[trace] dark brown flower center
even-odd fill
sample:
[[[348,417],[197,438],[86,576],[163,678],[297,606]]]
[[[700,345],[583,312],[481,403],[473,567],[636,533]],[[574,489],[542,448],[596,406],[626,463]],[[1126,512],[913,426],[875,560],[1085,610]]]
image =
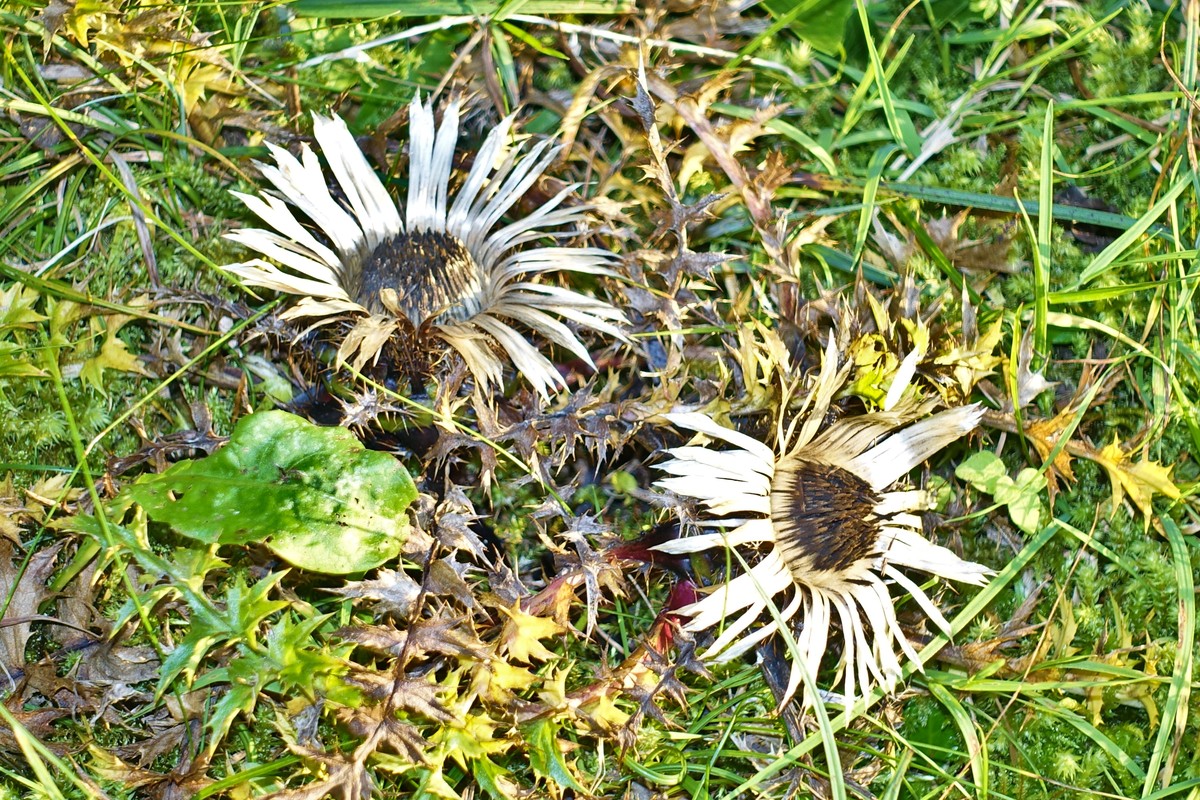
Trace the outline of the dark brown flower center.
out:
[[[420,231],[400,234],[379,245],[366,261],[361,272],[361,281],[355,299],[372,313],[379,314],[389,312],[381,298],[381,292],[387,289],[395,290],[398,310],[417,328],[430,321],[440,323],[461,322],[477,314],[481,307],[481,276],[475,261],[463,243],[455,235],[438,231]]]
[[[878,522],[874,509],[880,499],[867,481],[842,468],[787,455],[777,463],[771,493],[771,517],[776,533],[776,547],[798,582],[813,584],[820,581],[820,576],[812,573],[845,573],[860,561],[873,555],[877,550]]]

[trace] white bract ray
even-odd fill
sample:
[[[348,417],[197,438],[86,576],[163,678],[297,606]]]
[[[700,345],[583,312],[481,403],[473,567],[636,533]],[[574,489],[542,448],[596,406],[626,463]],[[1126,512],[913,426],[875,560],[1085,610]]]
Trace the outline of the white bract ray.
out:
[[[804,665],[812,676],[818,673],[835,625],[840,627],[842,641],[837,666],[847,703],[878,685],[891,692],[902,672],[897,650],[914,661],[918,656],[897,622],[890,586],[910,595],[937,629],[949,635],[949,624],[933,600],[902,569],[917,570],[939,578],[980,585],[993,573],[984,566],[967,561],[923,537],[919,512],[932,506],[929,492],[891,487],[923,461],[977,427],[983,411],[974,404],[931,414],[931,403],[893,402],[883,411],[845,418],[820,430],[833,397],[848,373],[840,369],[832,341],[799,418],[780,426],[774,447],[721,425],[702,413],[687,412],[664,415],[676,426],[699,433],[709,442],[668,449],[671,459],[657,466],[666,474],[656,485],[699,503],[698,533],[658,545],[657,550],[679,554],[735,548],[740,557],[719,560],[750,565],[750,569],[712,588],[704,598],[675,612],[690,618],[684,628],[696,632],[712,629],[716,638],[701,655],[717,662],[737,658],[773,635],[782,634],[794,639],[792,669],[784,703],[799,690]],[[813,702],[810,692],[803,692],[804,703]],[[774,605],[778,614],[767,614],[768,603]]]
[[[610,276],[617,256],[600,248],[563,247],[553,243],[574,234],[588,207],[562,205],[577,186],[568,186],[528,215],[497,227],[561,152],[551,142],[511,146],[512,117],[506,118],[487,135],[457,193],[449,195],[460,116],[459,103],[449,103],[436,126],[432,104],[417,99],[410,106],[408,194],[404,208],[399,208],[340,118],[314,115],[314,137],[337,189],[333,192],[316,153],[305,144],[298,159],[280,147],[269,146],[275,163],[257,165],[272,187],[260,197],[235,193],[268,227],[237,230],[227,236],[263,256],[223,267],[247,284],[301,296],[301,301],[284,312],[285,318],[308,318],[312,327],[345,325],[337,356],[360,370],[392,348],[407,368],[430,370],[446,347],[461,355],[480,390],[489,390],[502,382],[505,362],[514,365],[544,400],[566,386],[557,368],[516,326],[533,332],[592,365],[589,353],[570,324],[623,339],[624,315],[611,304],[559,286],[537,283],[539,275],[560,271]]]

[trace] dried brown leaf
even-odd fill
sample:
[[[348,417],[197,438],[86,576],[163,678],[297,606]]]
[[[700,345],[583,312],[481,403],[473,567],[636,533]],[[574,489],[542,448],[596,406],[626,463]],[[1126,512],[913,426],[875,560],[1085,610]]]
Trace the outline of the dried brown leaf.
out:
[[[451,597],[466,609],[473,609],[477,606],[474,594],[462,575],[467,566],[450,559],[438,559],[430,565],[426,575],[425,582],[426,590],[431,594],[442,596]]]
[[[54,570],[58,554],[63,545],[61,541],[31,554],[26,558],[18,557],[13,542],[7,539],[0,539],[0,604],[4,604],[3,623],[0,627],[0,666],[9,673],[22,670],[26,663],[25,648],[31,633],[32,620],[38,616],[41,605],[53,596],[46,582]]]
[[[399,619],[409,618],[416,610],[422,587],[402,571],[381,568],[374,579],[361,581],[350,581],[340,588],[326,589],[330,592],[344,597],[369,600],[382,615],[389,615]]]
[[[370,800],[375,787],[374,782],[364,762],[352,755],[330,754],[290,743],[288,748],[302,758],[323,769],[325,778],[300,787],[278,791],[264,796],[263,800],[323,800],[332,797],[342,800]]]
[[[405,655],[410,661],[427,654],[436,654],[478,660],[486,657],[486,647],[470,628],[470,624],[465,618],[435,618],[417,620],[406,630],[399,630],[390,626],[354,626],[341,629],[335,634],[345,640],[374,651],[395,656]]]

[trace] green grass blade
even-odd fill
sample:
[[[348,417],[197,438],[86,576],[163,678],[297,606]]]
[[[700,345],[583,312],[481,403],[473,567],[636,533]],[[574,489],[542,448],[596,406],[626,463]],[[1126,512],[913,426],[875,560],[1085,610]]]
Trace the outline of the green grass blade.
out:
[[[940,683],[929,682],[928,688],[934,697],[947,711],[955,722],[968,748],[970,766],[975,786],[975,797],[981,800],[985,800],[989,796],[988,785],[988,765],[987,750],[981,743],[977,726],[966,709],[956,697]]]
[[[1044,366],[1048,357],[1047,344],[1048,277],[1051,268],[1052,250],[1052,215],[1039,213],[1035,251],[1033,259],[1034,277],[1034,344],[1033,369],[1039,369]],[[1039,170],[1039,208],[1052,208],[1054,193],[1053,157],[1055,149],[1054,132],[1054,103],[1052,99],[1046,108],[1043,129]]]
[[[880,186],[880,195],[904,197],[955,207],[971,208],[1018,215],[1022,208],[1014,198],[903,182],[883,181]],[[1056,203],[1050,208],[1054,220],[1081,223],[1119,230],[1130,230],[1143,220],[1116,213]],[[846,193],[861,193],[864,181],[860,179],[837,179],[819,175],[807,175],[802,177],[805,185],[822,191]],[[1172,234],[1165,226],[1152,224],[1144,231],[1169,240]],[[1041,215],[1041,203],[1024,202],[1024,208],[1031,217]]]
[[[1193,656],[1197,625],[1195,587],[1188,544],[1178,526],[1169,516],[1162,515],[1160,522],[1170,547],[1179,597],[1178,620],[1179,641],[1176,650],[1177,656],[1165,706],[1142,789],[1142,800],[1147,800],[1153,795],[1156,778],[1164,790],[1170,784],[1174,763],[1175,750],[1183,739],[1187,728],[1194,662]]]
[[[884,69],[875,44],[868,12],[864,2],[859,0],[856,4],[872,68],[873,79],[878,91],[887,124],[895,143],[911,156],[915,151],[911,149],[912,140],[916,136],[906,136],[894,99],[888,84]],[[909,119],[907,128],[912,129],[912,123]]]
[[[386,16],[407,17],[429,17],[463,15],[485,17],[492,17],[504,11],[543,16],[574,15],[611,15],[628,13],[634,10],[634,3],[627,0],[531,0],[525,3],[493,2],[486,0],[355,0],[351,2],[336,0],[298,0],[288,6],[297,16],[331,18],[373,18]],[[506,7],[519,5],[519,9]]]
[[[877,209],[876,200],[877,193],[882,174],[888,160],[897,149],[896,145],[887,145],[876,150],[871,159],[868,169],[867,179],[864,186],[863,197],[856,234],[853,260],[856,265],[861,262],[862,256],[870,230],[872,220]]]
[[[1135,241],[1150,229],[1151,225],[1169,209],[1192,181],[1189,173],[1173,184],[1161,198],[1141,217],[1119,237],[1106,247],[1080,275],[1067,290],[1075,290],[1110,270],[1119,256],[1131,247]]]

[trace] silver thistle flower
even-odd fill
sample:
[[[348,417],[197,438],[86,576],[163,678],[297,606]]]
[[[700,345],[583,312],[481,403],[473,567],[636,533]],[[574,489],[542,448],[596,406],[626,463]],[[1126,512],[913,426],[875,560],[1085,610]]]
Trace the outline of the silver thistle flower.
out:
[[[571,235],[570,227],[582,219],[586,208],[561,206],[576,186],[568,186],[526,217],[497,228],[498,223],[555,159],[561,149],[544,140],[525,152],[523,143],[510,147],[511,116],[487,135],[464,181],[451,199],[449,188],[459,123],[459,104],[449,103],[436,129],[432,107],[416,99],[410,106],[409,188],[402,214],[340,118],[314,115],[314,136],[345,201],[337,201],[327,187],[326,176],[314,152],[305,145],[299,160],[281,148],[269,144],[275,163],[257,165],[274,189],[259,196],[235,193],[270,229],[240,229],[227,236],[267,257],[223,267],[248,284],[302,296],[282,317],[313,319],[313,327],[345,321],[352,323],[339,348],[338,359],[359,368],[376,361],[387,345],[412,373],[429,369],[429,348],[441,341],[461,355],[479,387],[486,390],[501,383],[505,366],[497,350],[502,350],[543,399],[566,386],[556,367],[512,325],[518,322],[592,365],[588,350],[562,319],[620,338],[624,315],[610,304],[561,287],[536,282],[537,275],[561,270],[608,275],[616,257],[603,249],[553,246],[523,247],[529,243]]]
[[[736,659],[788,625],[800,657],[810,674],[816,675],[829,643],[831,625],[840,623],[843,641],[839,668],[847,704],[877,684],[891,692],[902,670],[893,643],[919,665],[917,654],[897,623],[889,583],[909,593],[936,627],[949,634],[950,624],[923,590],[903,572],[906,568],[965,583],[982,584],[991,571],[923,538],[918,512],[933,505],[930,492],[891,488],[913,468],[978,425],[982,411],[974,404],[930,415],[932,402],[900,401],[901,391],[889,392],[889,405],[883,411],[842,419],[820,431],[834,394],[844,384],[849,370],[840,369],[832,340],[804,408],[785,429],[781,420],[774,447],[720,425],[701,412],[666,414],[673,424],[732,446],[731,450],[692,445],[668,450],[673,458],[657,467],[672,476],[658,481],[658,486],[699,501],[707,510],[697,523],[710,531],[658,545],[656,549],[677,554],[736,547],[751,569],[715,587],[708,596],[676,612],[691,618],[684,627],[694,632],[718,628],[717,637],[701,656],[718,661]],[[801,683],[801,665],[794,660],[784,702],[793,696]],[[763,614],[780,597],[777,619]]]

